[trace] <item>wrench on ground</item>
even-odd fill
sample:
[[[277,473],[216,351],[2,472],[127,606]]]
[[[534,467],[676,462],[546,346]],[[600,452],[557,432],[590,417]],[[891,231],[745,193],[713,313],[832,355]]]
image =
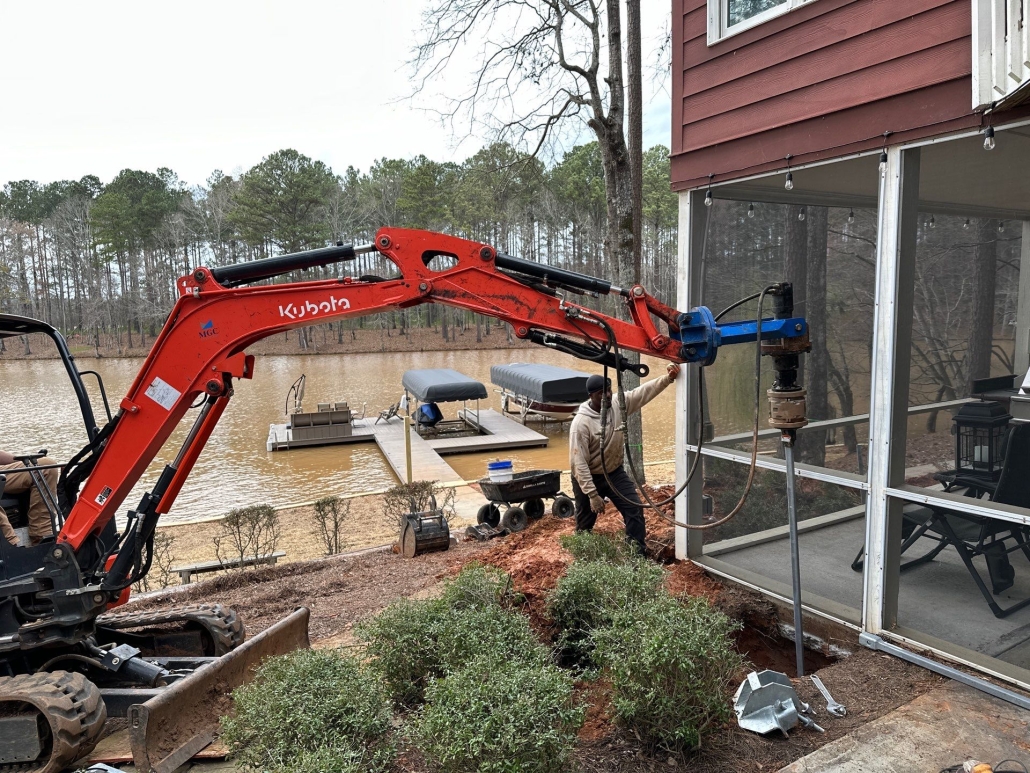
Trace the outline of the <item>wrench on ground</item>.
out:
[[[814,674],[810,676],[813,683],[827,701],[827,711],[831,714],[837,717],[844,717],[847,712],[846,708],[842,705],[836,702],[831,695],[818,676]]]

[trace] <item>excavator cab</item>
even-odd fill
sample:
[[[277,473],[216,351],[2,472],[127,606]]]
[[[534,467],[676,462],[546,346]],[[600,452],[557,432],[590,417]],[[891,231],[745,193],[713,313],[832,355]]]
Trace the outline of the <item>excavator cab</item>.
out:
[[[50,492],[38,464],[45,451],[16,457],[32,477],[33,487],[13,495],[0,472],[0,503],[19,536],[20,546],[0,537],[0,738],[4,738],[2,762],[22,770],[56,773],[91,751],[109,718],[129,717],[130,742],[137,770],[169,770],[211,742],[227,690],[247,680],[262,658],[307,646],[307,610],[303,609],[244,643],[244,625],[232,610],[216,604],[199,604],[159,612],[109,611],[113,597],[123,601],[129,590],[114,594],[101,584],[120,546],[135,536],[119,530],[113,517],[75,550],[62,537],[62,527],[116,425],[101,376],[94,370],[79,370],[62,334],[47,323],[22,316],[0,314],[0,339],[43,335],[55,345],[77,402],[84,430],[84,446],[63,465],[56,492]],[[49,508],[55,538],[29,545],[27,514],[34,487]],[[101,427],[83,377],[95,377],[105,417]],[[147,546],[141,544],[137,556],[146,556]]]

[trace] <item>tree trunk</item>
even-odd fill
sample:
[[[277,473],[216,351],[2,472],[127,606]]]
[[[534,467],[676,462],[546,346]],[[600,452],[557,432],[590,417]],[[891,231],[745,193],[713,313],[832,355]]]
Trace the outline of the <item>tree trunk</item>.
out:
[[[973,277],[974,294],[967,354],[969,393],[972,393],[972,381],[990,377],[993,339],[995,293],[997,265],[997,219],[978,219],[977,233],[978,241],[974,254]]]

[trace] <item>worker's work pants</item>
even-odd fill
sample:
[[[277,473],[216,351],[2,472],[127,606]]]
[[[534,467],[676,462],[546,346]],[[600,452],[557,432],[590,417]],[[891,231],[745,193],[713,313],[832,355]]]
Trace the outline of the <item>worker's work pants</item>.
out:
[[[645,524],[642,505],[633,482],[622,465],[606,476],[595,473],[592,478],[599,495],[610,499],[623,517],[627,540],[637,545],[642,555],[645,549]],[[576,531],[590,531],[595,525],[597,514],[592,512],[589,498],[582,490],[574,475],[572,484],[576,505]]]
[[[6,477],[4,492],[8,494],[18,494],[30,491],[28,518],[28,527],[31,544],[36,545],[43,539],[54,536],[50,514],[40,493],[33,483],[30,473],[24,470],[25,466],[21,461],[6,465],[0,465],[0,474]],[[6,513],[0,507],[0,532],[12,545],[18,545],[19,541]],[[56,491],[56,487],[59,476],[59,468],[54,467],[40,471],[52,493]],[[36,464],[40,466],[55,465],[55,461],[47,457],[41,457]]]

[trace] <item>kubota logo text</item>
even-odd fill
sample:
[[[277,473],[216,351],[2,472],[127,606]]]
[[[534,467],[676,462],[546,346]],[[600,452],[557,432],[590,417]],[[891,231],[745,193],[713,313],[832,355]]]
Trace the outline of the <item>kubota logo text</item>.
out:
[[[293,320],[316,316],[320,314],[324,314],[339,310],[346,310],[350,308],[349,299],[332,297],[328,300],[317,303],[310,301],[299,304],[290,303],[284,306],[279,304],[280,316]]]

